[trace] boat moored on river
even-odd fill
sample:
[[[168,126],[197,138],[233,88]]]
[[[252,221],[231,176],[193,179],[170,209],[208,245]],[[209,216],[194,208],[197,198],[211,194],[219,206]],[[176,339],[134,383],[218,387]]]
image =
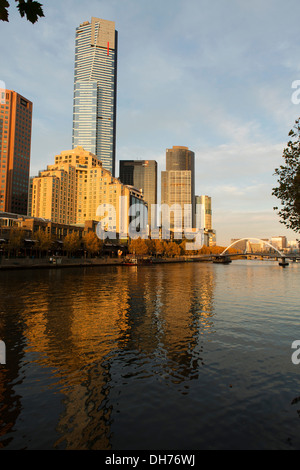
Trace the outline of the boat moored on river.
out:
[[[124,259],[124,262],[123,260],[122,265],[131,266],[137,266],[138,264],[138,262],[136,258],[126,258],[128,259]]]
[[[220,264],[230,264],[232,261],[230,257],[229,256],[219,255],[221,256],[217,256],[213,259],[213,263]]]

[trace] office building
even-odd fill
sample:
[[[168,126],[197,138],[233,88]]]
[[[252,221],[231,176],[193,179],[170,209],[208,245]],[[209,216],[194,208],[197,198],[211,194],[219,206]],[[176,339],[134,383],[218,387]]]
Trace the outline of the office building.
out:
[[[57,165],[48,165],[47,170],[39,172],[39,176],[33,179],[30,199],[32,204],[31,211],[31,216],[36,217],[40,217],[57,223],[70,224],[76,224],[76,173],[75,168],[70,164],[65,162]]]
[[[205,230],[212,230],[212,204],[211,197],[210,197],[206,195],[202,195],[200,196],[195,196],[195,202],[196,222],[197,228]]]
[[[212,198],[206,195],[202,195],[200,196],[195,196],[195,205],[196,221],[196,225],[197,229],[203,230],[203,239],[204,245],[209,246],[216,246],[216,231],[212,227]]]
[[[18,93],[14,91],[2,89],[0,92],[0,192],[0,211],[12,212],[27,215],[28,190],[30,165],[31,139],[32,119],[32,102],[22,96]]]
[[[104,168],[108,170],[114,177],[115,173],[116,127],[117,64],[117,33],[114,22],[92,17],[91,22],[83,22],[76,30],[74,88],[73,117],[73,134],[72,143],[73,149],[80,146],[97,156],[102,162]]]
[[[271,245],[278,249],[279,250],[285,250],[283,249],[287,248],[287,237],[285,236],[278,236],[276,237],[272,237],[270,241]]]
[[[194,153],[186,147],[178,146],[174,146],[166,151],[166,171],[161,171],[161,204],[167,204],[170,208],[175,205],[179,208],[178,212],[171,213],[170,220],[170,228],[176,230],[180,227],[186,228],[195,228],[195,222],[195,157]]]
[[[142,193],[135,188],[122,184],[118,178],[113,177],[109,171],[104,168],[101,161],[94,155],[80,147],[70,150],[64,151],[55,156],[55,164],[47,166],[46,170],[40,172],[39,176],[32,178],[31,201],[31,207],[28,213],[33,217],[46,219],[56,223],[84,225],[89,220],[100,221],[105,219],[104,231],[115,232],[118,237],[121,233],[127,238],[130,221],[129,207],[134,203],[145,205]],[[99,207],[105,210],[99,214]]]
[[[153,216],[156,221],[156,212],[153,206],[157,204],[157,162],[154,160],[124,160],[119,162],[119,177],[122,183],[136,188],[141,191],[148,206],[148,225],[151,226],[152,211],[154,210]]]

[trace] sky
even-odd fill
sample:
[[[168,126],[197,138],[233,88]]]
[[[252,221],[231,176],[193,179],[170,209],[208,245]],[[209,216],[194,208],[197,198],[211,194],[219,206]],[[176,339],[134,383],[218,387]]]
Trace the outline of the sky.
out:
[[[117,177],[120,159],[155,159],[158,163],[158,184],[160,188],[160,172],[165,170],[165,150],[179,144],[195,152],[196,179],[196,195],[206,194],[212,198],[213,227],[216,231],[218,245],[228,246],[232,238],[254,237],[265,238],[282,235],[291,240],[300,238],[299,234],[286,229],[273,209],[279,202],[271,193],[278,182],[273,170],[284,163],[282,155],[288,141],[288,134],[300,114],[300,103],[293,84],[300,79],[299,0],[255,0],[248,2],[241,0],[154,0],[150,1],[140,0],[41,0],[45,16],[34,25],[20,17],[13,0],[10,1],[9,23],[0,22],[0,80],[4,81],[6,88],[16,91],[33,102],[33,117],[31,163],[31,175],[35,176],[49,164],[53,164],[55,155],[72,148],[73,85],[75,46],[75,28],[84,21],[90,21],[93,16],[115,22],[119,40],[118,48],[117,123]]]

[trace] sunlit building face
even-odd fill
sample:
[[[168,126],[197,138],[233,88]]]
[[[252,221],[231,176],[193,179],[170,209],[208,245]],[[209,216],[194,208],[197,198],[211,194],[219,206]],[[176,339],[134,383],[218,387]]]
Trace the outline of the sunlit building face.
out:
[[[1,90],[0,109],[0,211],[4,211],[14,213],[26,215],[27,209],[29,178],[31,143],[32,115],[32,104],[30,101],[14,91],[8,90]]]
[[[97,156],[103,162],[103,168],[107,169],[114,176],[115,170],[116,114],[117,63],[117,33],[114,22],[96,18],[92,18],[91,23],[87,21],[81,24],[76,30],[75,59],[74,87],[73,122],[73,135],[72,144],[73,148],[80,146]]]

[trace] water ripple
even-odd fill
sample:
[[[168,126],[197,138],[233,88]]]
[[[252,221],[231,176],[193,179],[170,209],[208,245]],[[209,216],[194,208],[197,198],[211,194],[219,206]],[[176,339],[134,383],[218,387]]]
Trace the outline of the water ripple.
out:
[[[226,266],[192,263],[146,267],[142,271],[119,268],[26,272],[0,273],[0,337],[7,345],[7,364],[0,367],[0,448],[15,449],[168,449],[300,449],[300,437],[298,368],[291,361],[291,342],[299,337],[299,265],[284,270],[272,263],[242,261]]]

